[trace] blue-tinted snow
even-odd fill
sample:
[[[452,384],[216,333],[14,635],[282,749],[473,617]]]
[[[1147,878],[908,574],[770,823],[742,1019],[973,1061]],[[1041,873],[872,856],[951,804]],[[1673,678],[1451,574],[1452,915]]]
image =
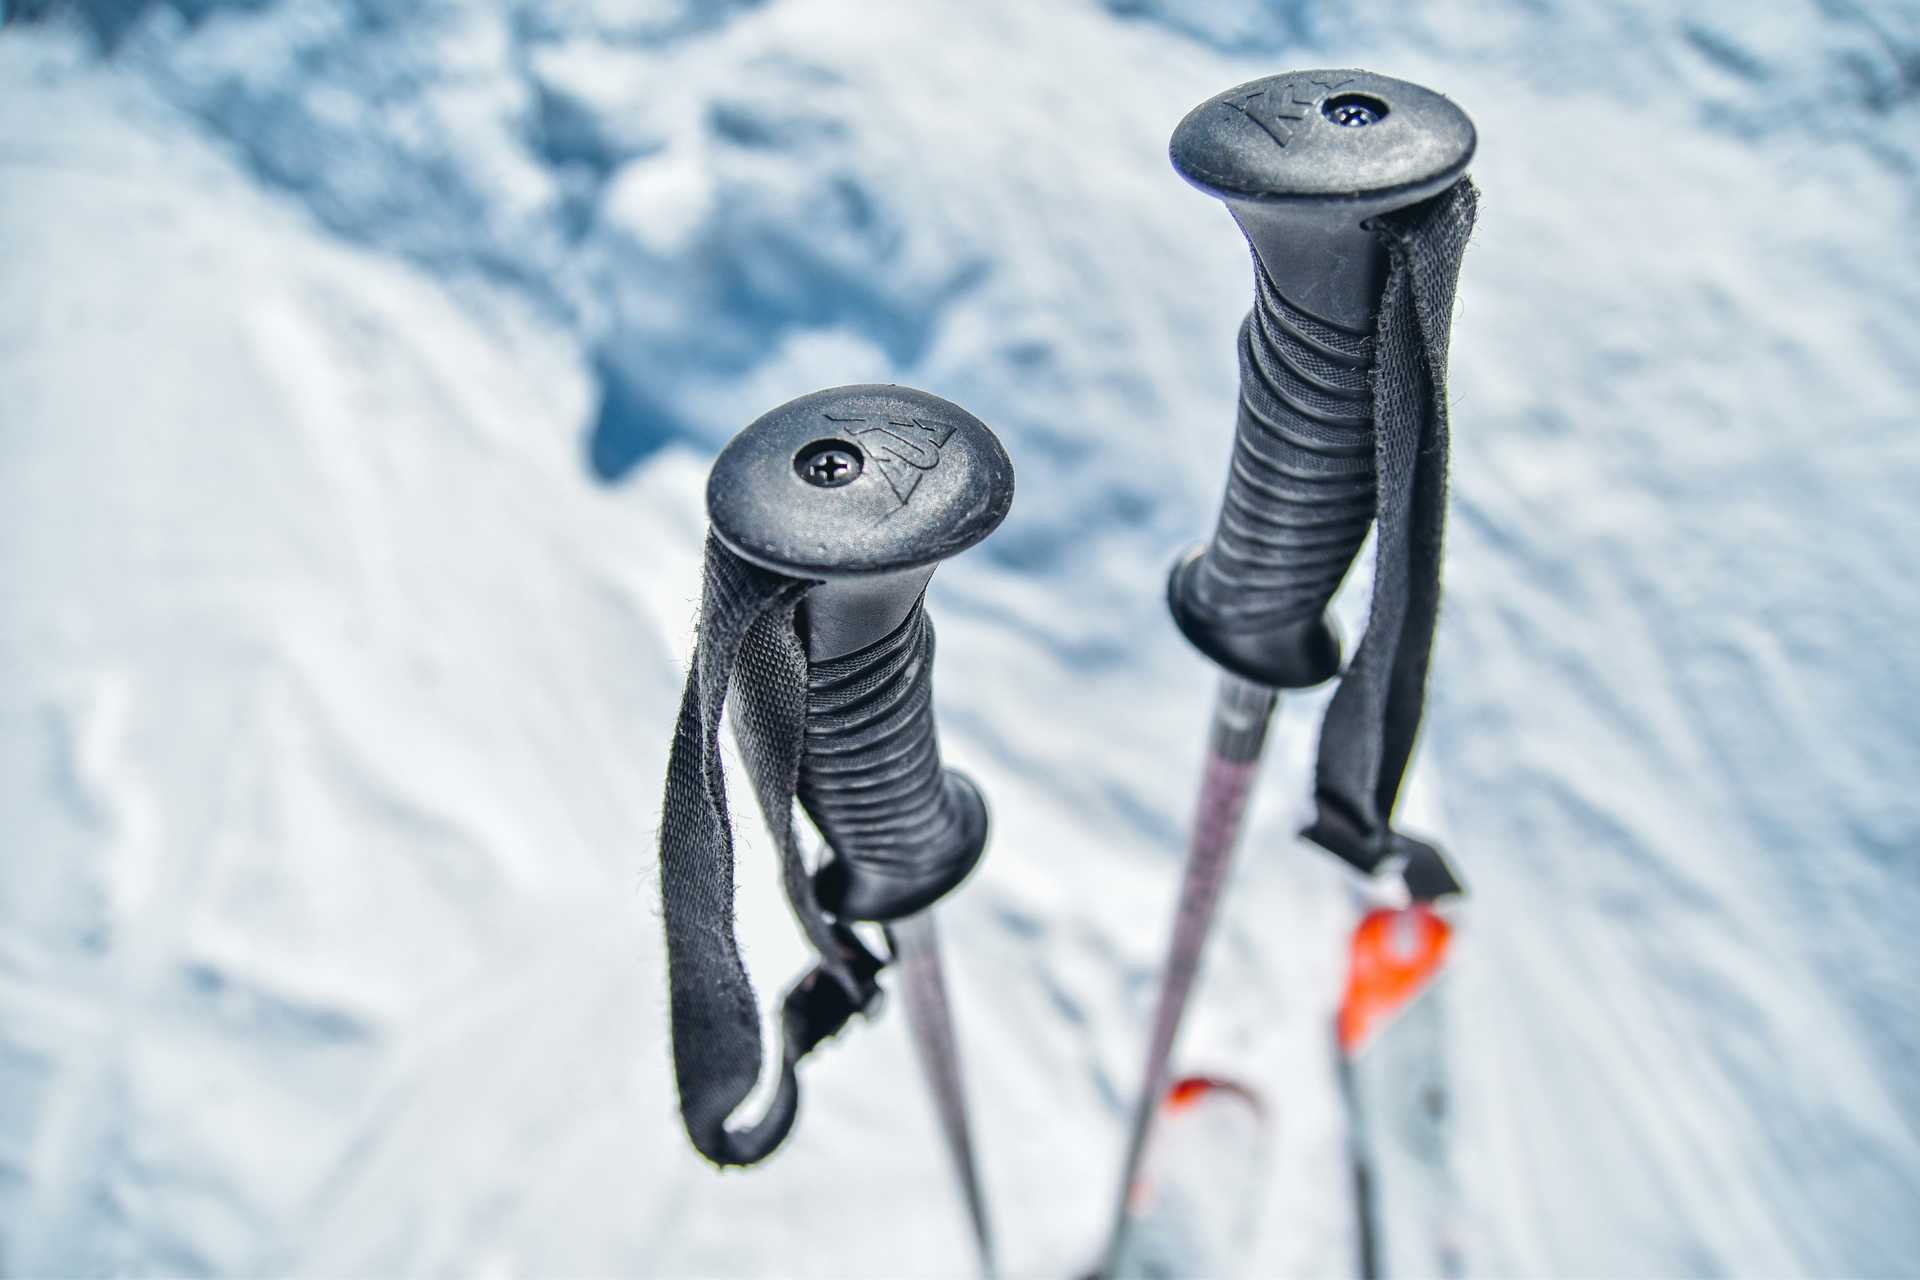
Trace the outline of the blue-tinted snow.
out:
[[[957,1274],[967,1247],[897,1017],[820,1056],[794,1143],[763,1171],[716,1178],[684,1146],[672,1105],[650,853],[665,739],[690,632],[705,458],[733,429],[784,397],[834,382],[901,379],[958,399],[1004,433],[1022,488],[1005,530],[940,576],[942,740],[993,795],[999,831],[990,863],[947,914],[987,1174],[1014,1273],[1063,1274],[1086,1261],[1102,1220],[1175,872],[1209,681],[1160,617],[1161,566],[1208,523],[1226,453],[1246,257],[1228,222],[1165,167],[1164,138],[1186,108],[1224,86],[1287,65],[1364,64],[1441,87],[1479,122],[1484,219],[1465,271],[1453,364],[1457,448],[1447,610],[1411,821],[1447,832],[1477,891],[1454,1010],[1471,1261],[1483,1273],[1892,1273],[1920,1251],[1920,1018],[1912,991],[1920,894],[1920,584],[1914,542],[1920,20],[1908,6],[1445,3],[1422,12],[1264,0],[873,6],[837,0],[112,4],[0,34],[0,831],[0,1264],[10,1271]],[[1268,1272],[1332,1274],[1347,1265],[1339,1128],[1324,1038],[1347,904],[1336,876],[1294,843],[1318,697],[1289,707],[1186,1056],[1278,1091],[1280,1142],[1257,1256]],[[743,932],[764,991],[801,963],[770,869],[743,887]]]

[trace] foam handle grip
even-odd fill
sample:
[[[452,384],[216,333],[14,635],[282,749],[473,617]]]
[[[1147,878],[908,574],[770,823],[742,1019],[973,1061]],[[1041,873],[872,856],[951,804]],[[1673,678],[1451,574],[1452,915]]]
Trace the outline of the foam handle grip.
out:
[[[1176,571],[1176,608],[1222,665],[1272,688],[1302,687],[1328,678],[1338,669],[1338,645],[1324,617],[1329,603],[1364,540],[1374,511],[1374,461],[1370,409],[1371,339],[1321,322],[1284,300],[1256,261],[1257,300],[1240,333],[1241,382],[1236,431],[1226,490],[1212,540]]]
[[[805,739],[796,794],[833,852],[813,883],[821,905],[842,920],[886,922],[924,909],[963,879],[982,856],[988,828],[985,805],[973,784],[941,766],[932,708],[933,631],[924,606],[924,591],[938,563],[986,537],[1010,509],[1014,473],[994,433],[959,407],[927,393],[897,386],[850,386],[804,396],[769,412],[729,442],[710,475],[707,504],[715,533],[737,554],[768,569],[813,582],[795,617],[808,664]]]
[[[814,883],[823,905],[844,920],[888,921],[913,913],[944,895],[972,870],[984,848],[987,831],[986,809],[978,790],[961,775],[942,768],[932,707],[933,628],[921,599],[913,600],[904,619],[891,632],[854,653],[810,664],[807,698],[806,744],[798,785],[798,798],[835,853]]]
[[[1325,611],[1365,538],[1374,513],[1375,447],[1371,400],[1374,313],[1386,277],[1386,255],[1368,220],[1437,195],[1462,177],[1474,146],[1473,126],[1453,103],[1416,85],[1358,71],[1308,71],[1269,77],[1219,94],[1190,113],[1174,134],[1169,154],[1182,177],[1225,202],[1252,249],[1256,297],[1239,335],[1240,391],[1236,432],[1226,490],[1212,540],[1177,563],[1169,584],[1169,606],[1186,637],[1224,669],[1267,687],[1297,689],[1336,675],[1341,655]]]

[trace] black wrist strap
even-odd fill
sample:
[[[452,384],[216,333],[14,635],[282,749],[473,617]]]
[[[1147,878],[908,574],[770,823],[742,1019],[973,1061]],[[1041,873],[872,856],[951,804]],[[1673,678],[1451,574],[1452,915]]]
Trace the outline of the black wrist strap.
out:
[[[796,626],[796,608],[813,583],[756,567],[709,536],[696,647],[670,753],[659,847],[661,892],[667,945],[674,1063],[683,1119],[694,1147],[719,1165],[750,1165],[772,1153],[793,1126],[798,1107],[797,1062],[879,996],[875,977],[882,966],[849,929],[828,917],[817,901],[795,828],[794,803],[805,739],[808,663]],[[777,1090],[762,1117],[744,1129],[729,1129],[726,1121],[753,1090],[761,1072],[762,1042],[758,1004],[736,938],[734,845],[719,738],[719,720],[731,694],[735,735],[763,815],[780,851],[786,893],[819,961],[787,994],[782,1010],[783,1053]]]
[[[1448,453],[1447,357],[1456,284],[1476,211],[1476,191],[1465,179],[1430,201],[1381,219],[1375,230],[1389,253],[1389,274],[1377,316],[1372,393],[1375,430],[1377,559],[1369,623],[1323,721],[1316,784],[1317,816],[1305,835],[1363,871],[1373,873],[1394,859],[1404,859],[1403,875],[1416,900],[1460,892],[1461,885],[1438,848],[1392,830],[1391,819],[1421,720],[1431,646],[1439,601]]]

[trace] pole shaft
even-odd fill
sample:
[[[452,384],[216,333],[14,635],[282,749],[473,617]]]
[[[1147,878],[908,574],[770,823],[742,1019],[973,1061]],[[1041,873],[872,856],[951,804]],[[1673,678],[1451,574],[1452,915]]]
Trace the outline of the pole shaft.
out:
[[[971,1137],[956,1033],[933,912],[922,911],[885,927],[898,971],[915,1049],[931,1094],[958,1182],[967,1206],[983,1274],[991,1278],[996,1272],[992,1235]]]
[[[1355,1223],[1356,1280],[1379,1280],[1377,1204],[1366,1141],[1359,1131],[1360,1103],[1352,1060],[1344,1048],[1335,1044],[1336,1073],[1344,1108],[1349,1123],[1348,1154]]]
[[[1177,908],[1159,990],[1147,1055],[1117,1196],[1114,1217],[1102,1272],[1110,1275],[1124,1243],[1131,1193],[1168,1077],[1168,1064],[1236,847],[1277,697],[1276,690],[1227,674],[1221,679],[1209,734],[1209,746]]]

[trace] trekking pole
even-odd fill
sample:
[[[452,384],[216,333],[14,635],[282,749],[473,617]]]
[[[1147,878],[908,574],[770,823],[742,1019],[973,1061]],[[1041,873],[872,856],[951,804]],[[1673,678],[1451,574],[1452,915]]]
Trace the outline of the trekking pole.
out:
[[[1014,473],[992,431],[954,404],[907,387],[853,385],[803,396],[766,414],[733,439],[716,460],[707,489],[711,528],[699,638],[670,764],[661,847],[677,1080],[689,1135],[698,1149],[722,1165],[756,1163],[785,1138],[798,1109],[795,1064],[856,1012],[872,1008],[880,967],[850,925],[881,923],[898,967],[916,1045],[967,1207],[983,1270],[993,1271],[992,1239],[970,1139],[955,1037],[930,907],[972,871],[986,844],[988,814],[975,785],[941,766],[930,696],[934,636],[923,595],[937,563],[986,538],[1010,509]],[[762,1119],[741,1130],[725,1123],[754,1087],[760,1068],[759,1016],[734,939],[732,846],[716,727],[730,692],[740,750],[783,858],[786,892],[820,962],[785,998],[780,1086]],[[824,839],[829,857],[810,874],[793,827],[796,797]]]
[[[1438,581],[1439,524],[1444,500],[1446,326],[1474,197],[1463,176],[1476,144],[1472,123],[1451,101],[1416,85],[1359,71],[1308,71],[1269,77],[1230,89],[1197,107],[1178,125],[1169,147],[1173,166],[1186,181],[1225,202],[1253,252],[1256,300],[1240,332],[1240,397],[1231,468],[1213,540],[1177,562],[1167,587],[1170,611],[1186,638],[1222,670],[1194,824],[1103,1268],[1111,1272],[1129,1229],[1127,1206],[1239,832],[1279,692],[1320,684],[1338,672],[1341,651],[1326,610],[1377,515],[1381,564],[1367,636],[1329,710],[1319,769],[1319,818],[1307,834],[1369,874],[1394,864],[1424,893],[1441,892],[1452,877],[1436,852],[1390,830],[1387,822],[1417,727]]]

